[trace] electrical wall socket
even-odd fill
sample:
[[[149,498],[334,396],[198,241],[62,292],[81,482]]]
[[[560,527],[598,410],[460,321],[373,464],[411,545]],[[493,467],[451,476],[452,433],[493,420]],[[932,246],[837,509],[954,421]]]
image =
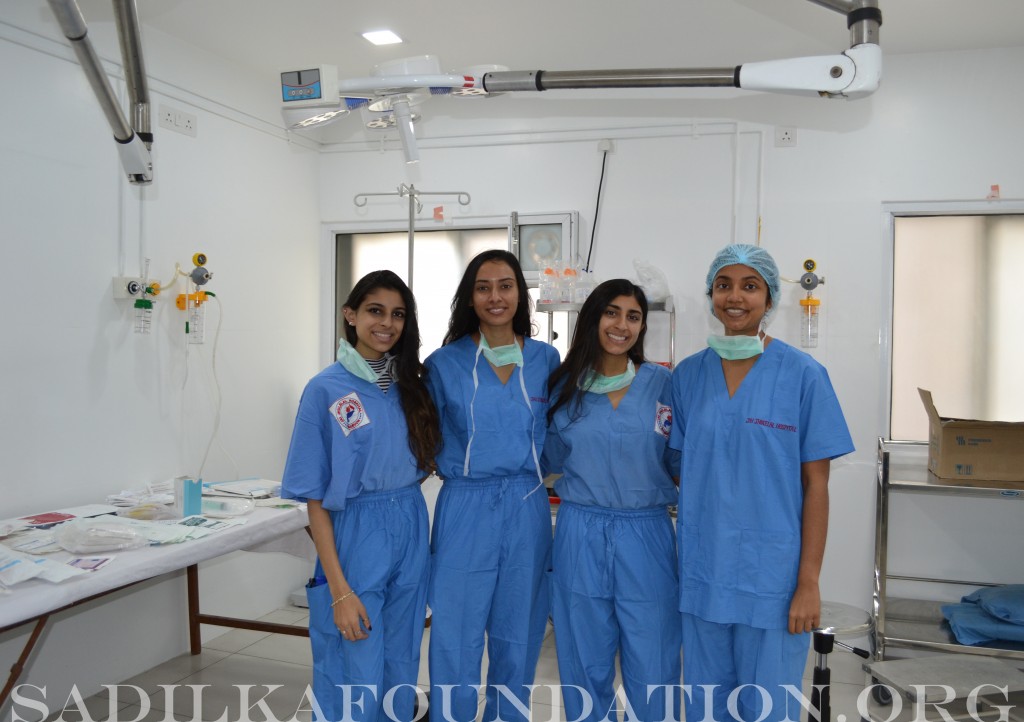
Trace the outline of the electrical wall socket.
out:
[[[141,298],[144,291],[144,279],[140,277],[113,277],[113,295],[114,299],[126,299]]]
[[[196,116],[176,109],[168,106],[161,105],[159,108],[158,121],[160,127],[193,137],[197,136],[197,125]]]
[[[794,127],[775,127],[775,147],[795,147],[797,144],[797,129]]]

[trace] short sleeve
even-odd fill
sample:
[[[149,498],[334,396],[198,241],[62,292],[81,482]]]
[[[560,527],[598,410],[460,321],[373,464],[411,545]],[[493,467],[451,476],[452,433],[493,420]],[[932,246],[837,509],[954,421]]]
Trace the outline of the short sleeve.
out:
[[[282,480],[281,497],[307,502],[309,499],[324,500],[331,477],[330,448],[330,438],[324,426],[323,419],[317,419],[315,414],[311,414],[309,397],[304,393],[296,419]]]
[[[684,365],[679,365],[672,374],[671,381],[671,393],[672,421],[668,443],[668,447],[679,452],[684,448],[685,434],[685,425],[683,415],[683,381]]]
[[[446,404],[439,371],[434,355],[433,354],[424,361],[425,374],[423,379],[428,392],[432,399],[437,410],[439,420],[444,420],[445,408]]]
[[[805,462],[836,458],[854,451],[854,446],[840,404],[832,386],[826,368],[815,362],[805,372],[801,399],[800,420],[800,427],[802,431],[800,443],[800,462]]]

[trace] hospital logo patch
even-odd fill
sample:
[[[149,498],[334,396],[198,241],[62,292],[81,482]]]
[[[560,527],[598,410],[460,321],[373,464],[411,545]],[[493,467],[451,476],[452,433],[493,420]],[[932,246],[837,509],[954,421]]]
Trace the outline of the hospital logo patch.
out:
[[[672,424],[672,410],[671,406],[656,403],[656,407],[655,432],[667,439],[669,438]]]
[[[332,403],[330,409],[346,437],[357,428],[370,424],[370,420],[363,405],[356,392],[352,392]]]

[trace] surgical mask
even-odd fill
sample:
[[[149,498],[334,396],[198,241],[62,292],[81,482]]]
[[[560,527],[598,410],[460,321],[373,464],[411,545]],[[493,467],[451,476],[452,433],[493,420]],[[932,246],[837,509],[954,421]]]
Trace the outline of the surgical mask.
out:
[[[354,375],[371,383],[375,383],[378,378],[378,374],[372,370],[367,362],[345,338],[341,338],[338,345],[337,360],[344,368]],[[391,368],[389,364],[386,370]]]
[[[600,374],[593,370],[589,371],[581,385],[582,389],[590,393],[607,394],[628,387],[631,383],[635,376],[635,366],[631,359],[627,359],[627,368],[624,373],[613,376],[607,376]]]
[[[482,353],[485,357],[493,366],[498,367],[513,364],[522,367],[523,363],[522,349],[515,341],[511,344],[494,348],[490,347],[483,333],[481,331],[479,347]]]
[[[748,359],[764,352],[764,341],[760,332],[752,336],[744,335],[735,336],[713,335],[709,336],[707,340],[708,346],[714,350],[724,360],[737,360]]]

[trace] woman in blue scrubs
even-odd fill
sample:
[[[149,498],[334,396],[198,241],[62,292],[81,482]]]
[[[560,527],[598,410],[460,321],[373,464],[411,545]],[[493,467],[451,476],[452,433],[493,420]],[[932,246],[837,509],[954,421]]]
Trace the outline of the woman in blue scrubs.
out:
[[[552,401],[543,463],[549,472],[563,474],[554,485],[561,500],[553,550],[552,605],[558,663],[567,720],[616,720],[614,683],[616,651],[620,654],[627,719],[652,722],[679,718],[680,650],[677,561],[674,530],[666,507],[676,501],[679,454],[667,445],[672,420],[671,375],[668,369],[643,361],[648,304],[643,290],[624,278],[598,284],[581,308],[570,351],[550,381]]]
[[[669,444],[683,452],[678,522],[681,611],[687,719],[761,719],[769,721],[800,718],[798,702],[811,631],[820,625],[819,573],[824,552],[828,520],[828,483],[831,460],[855,450],[827,371],[810,356],[765,333],[766,321],[779,299],[779,271],[772,257],[760,247],[735,243],[721,250],[712,262],[705,282],[711,310],[725,332],[708,338],[709,348],[684,360],[673,373],[673,428]],[[704,697],[709,685],[715,688],[709,700]]]
[[[548,401],[546,381],[558,363],[558,354],[552,346],[531,339],[530,300],[518,259],[504,250],[483,251],[470,262],[453,298],[449,328],[442,347],[427,358],[427,383],[441,419],[442,449],[438,456],[438,472],[443,482],[434,516],[429,602],[432,612],[429,657],[432,714],[452,722],[470,722],[476,719],[485,633],[489,660],[484,721],[526,719],[530,693],[549,612],[548,581],[552,537],[549,501],[542,485],[539,459],[544,447]]]
[[[308,587],[316,721],[412,719],[426,604],[429,563],[426,505],[419,485],[432,469],[440,439],[437,413],[421,379],[420,344],[415,302],[410,290],[398,276],[387,270],[370,273],[357,283],[343,307],[346,336],[339,341],[337,361],[309,381],[301,398],[283,478],[282,497],[306,501],[312,537],[319,557]],[[336,685],[353,685],[350,696]]]

